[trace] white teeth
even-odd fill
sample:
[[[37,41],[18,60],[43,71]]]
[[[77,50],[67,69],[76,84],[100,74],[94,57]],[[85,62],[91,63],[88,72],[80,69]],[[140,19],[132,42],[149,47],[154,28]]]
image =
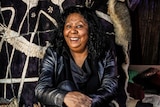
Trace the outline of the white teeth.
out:
[[[78,40],[80,38],[73,37],[69,39],[73,40]]]

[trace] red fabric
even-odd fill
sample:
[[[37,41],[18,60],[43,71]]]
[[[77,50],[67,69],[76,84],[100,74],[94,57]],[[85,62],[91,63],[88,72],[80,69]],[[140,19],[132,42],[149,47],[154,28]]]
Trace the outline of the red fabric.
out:
[[[144,97],[144,92],[143,87],[137,84],[133,83],[130,83],[129,81],[127,90],[131,97],[134,97],[132,98],[142,100]]]

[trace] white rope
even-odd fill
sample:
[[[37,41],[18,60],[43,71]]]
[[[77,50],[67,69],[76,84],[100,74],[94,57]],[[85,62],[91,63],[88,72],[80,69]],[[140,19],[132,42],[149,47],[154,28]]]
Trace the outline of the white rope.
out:
[[[18,103],[19,103],[22,91],[23,87],[24,81],[26,74],[29,63],[29,58],[31,57],[27,56],[26,59],[23,70],[21,78],[21,80],[18,92]],[[38,24],[40,23],[38,23],[40,19],[40,14],[38,14],[37,22],[35,26],[34,32],[36,32],[38,28]],[[32,33],[31,36],[29,43],[32,43],[35,35],[35,33]],[[26,50],[28,48],[30,51],[30,47],[27,47]]]
[[[47,43],[47,45],[45,47],[39,46],[26,40],[23,36],[21,36],[16,32],[10,29],[8,29],[5,27],[1,25],[0,28],[3,28],[5,30],[4,37],[3,39],[9,43],[9,44],[13,46],[14,49],[15,47],[15,49],[20,51],[26,55],[32,57],[36,57],[42,59],[48,46],[49,46],[49,43]]]
[[[21,78],[9,78],[5,79],[0,79],[0,83],[3,84],[4,83],[9,84],[16,83],[20,83],[21,82]],[[38,81],[38,77],[32,77],[30,78],[26,78],[25,77],[24,82],[34,82]]]
[[[96,10],[96,14],[101,18],[111,23],[112,24],[113,23],[110,18],[109,15],[106,14],[100,11]]]
[[[1,8],[1,11],[9,11],[7,10],[11,11],[12,14],[11,15],[9,23],[7,28],[5,29],[10,29],[12,24],[13,24],[14,17],[15,15],[15,11],[13,7],[4,7],[6,8]],[[0,53],[1,51],[4,40],[4,38],[3,37],[6,35],[3,36],[0,42]],[[4,84],[4,98],[6,98],[6,84]],[[4,28],[5,27],[3,27],[2,28],[2,24],[0,24],[0,28],[3,32]],[[6,73],[6,79],[8,77],[8,73]],[[3,26],[7,26],[5,24],[6,23],[2,23],[4,24]],[[8,65],[7,68],[8,70]],[[8,72],[7,70],[6,72]],[[13,94],[14,96],[14,93]]]

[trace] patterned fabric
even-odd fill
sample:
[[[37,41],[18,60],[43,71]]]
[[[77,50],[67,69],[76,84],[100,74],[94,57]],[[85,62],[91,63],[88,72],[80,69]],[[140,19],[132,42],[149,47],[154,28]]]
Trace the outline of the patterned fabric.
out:
[[[1,0],[0,3],[0,91],[0,97],[10,99],[15,96],[18,98],[18,102],[20,102],[20,106],[24,105],[27,107],[29,106],[32,107],[34,103],[37,103],[37,100],[34,95],[34,88],[35,88],[39,73],[39,68],[41,59],[42,59],[46,49],[48,47],[51,36],[55,28],[58,27],[58,23],[60,19],[60,14],[63,10],[69,6],[74,5],[86,5],[90,7],[99,11],[102,23],[105,27],[106,31],[110,33],[113,32],[113,27],[111,23],[105,18],[107,14],[107,6],[106,4],[107,0],[103,0],[102,4],[98,0],[92,1],[94,0]]]

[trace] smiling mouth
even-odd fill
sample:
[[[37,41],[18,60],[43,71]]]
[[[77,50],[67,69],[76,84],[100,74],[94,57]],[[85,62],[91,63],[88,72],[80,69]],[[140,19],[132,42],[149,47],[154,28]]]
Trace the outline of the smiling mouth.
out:
[[[71,37],[70,40],[75,41],[79,40],[79,38],[75,37]]]

